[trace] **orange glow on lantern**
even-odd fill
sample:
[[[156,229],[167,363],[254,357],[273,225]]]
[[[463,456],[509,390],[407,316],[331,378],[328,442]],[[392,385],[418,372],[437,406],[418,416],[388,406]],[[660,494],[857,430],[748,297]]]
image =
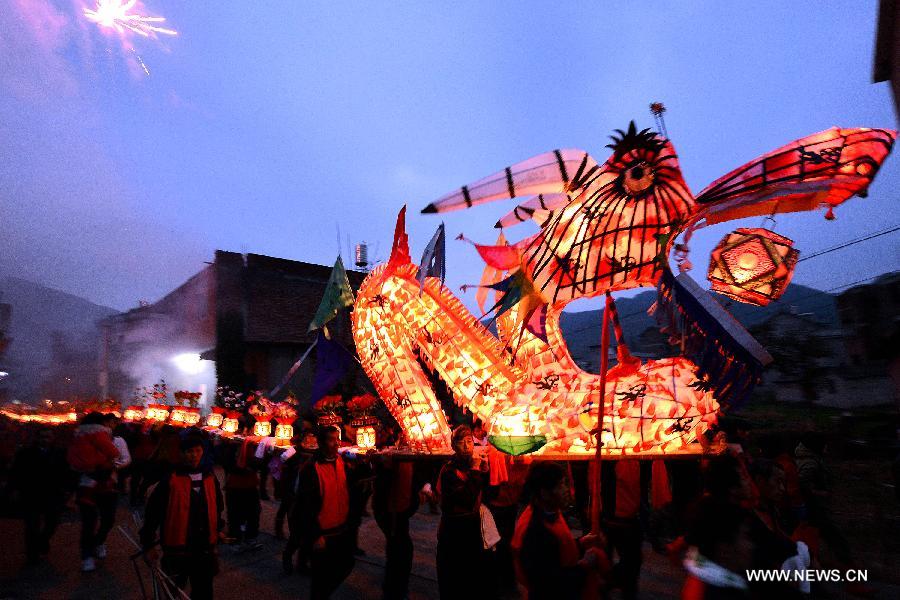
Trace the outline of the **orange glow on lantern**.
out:
[[[262,420],[256,422],[254,426],[254,435],[264,437],[270,436],[271,432],[271,422],[266,420]]]
[[[185,422],[186,414],[184,409],[180,407],[176,407],[171,410],[170,418],[171,424],[178,426],[184,426]]]
[[[126,408],[123,414],[123,419],[129,422],[133,422],[141,420],[144,414],[144,408],[140,406],[130,406]]]
[[[224,414],[213,412],[207,416],[206,423],[208,427],[218,428],[222,426],[224,418]]]
[[[184,410],[184,417],[183,421],[186,426],[193,426],[197,425],[200,421],[201,416],[199,408],[195,408],[191,407]]]
[[[590,432],[596,428],[599,403],[605,402],[602,436],[604,457],[700,454],[705,451],[697,440],[715,420],[718,404],[709,389],[698,383],[697,366],[686,358],[651,360],[628,369],[611,370],[607,378],[605,398],[601,398],[598,375],[584,372],[569,358],[559,325],[559,310],[549,310],[546,317],[546,342],[516,327],[515,307],[497,320],[498,333],[506,339],[519,340],[520,356],[511,357],[500,340],[490,332],[435,278],[427,278],[421,294],[414,265],[400,265],[386,275],[386,266],[378,266],[362,284],[352,316],[354,336],[363,366],[389,410],[401,426],[413,452],[450,453],[449,430],[445,414],[419,361],[423,360],[447,384],[457,403],[484,421],[496,447],[511,454],[593,456],[597,439]]]
[[[232,434],[237,431],[239,426],[237,418],[228,417],[223,420],[221,429],[224,433],[228,434]]]
[[[276,439],[281,440],[289,440],[293,438],[293,429],[292,425],[288,424],[278,423],[275,430],[275,435]]]
[[[157,404],[150,404],[146,410],[146,417],[147,419],[159,422],[164,422],[169,416],[169,408],[167,405]]]
[[[359,449],[374,449],[376,445],[376,432],[374,427],[370,425],[357,427],[356,434],[356,444]]]
[[[784,292],[792,277],[799,253],[792,245],[792,240],[765,229],[747,229],[741,228],[725,236],[711,254],[708,278],[712,285],[712,290],[744,303],[763,306],[780,297]]]

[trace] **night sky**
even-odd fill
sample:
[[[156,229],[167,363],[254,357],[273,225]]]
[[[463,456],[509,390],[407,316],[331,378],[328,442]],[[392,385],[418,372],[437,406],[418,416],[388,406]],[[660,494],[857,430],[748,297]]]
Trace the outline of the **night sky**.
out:
[[[146,0],[144,13],[165,16],[180,35],[153,40],[103,31],[81,15],[88,0],[0,0],[0,274],[25,278],[123,310],[160,297],[202,268],[217,248],[329,264],[352,243],[366,240],[376,258],[386,259],[397,210],[407,202],[413,257],[417,258],[442,217],[418,214],[432,199],[512,163],[555,148],[583,148],[604,162],[612,129],[654,125],[647,104],[658,99],[667,105],[666,124],[693,192],[740,164],[796,138],[834,126],[897,127],[888,84],[871,84],[877,2],[779,2],[581,2],[359,2]],[[866,199],[853,199],[836,210],[837,221],[824,221],[823,212],[778,217],[775,230],[796,240],[801,256],[898,223],[896,193],[900,179],[900,158],[888,158]],[[899,268],[900,248],[894,234],[799,264],[794,282],[827,290]],[[483,265],[471,246],[452,240],[459,233],[488,244],[495,240],[494,222],[515,204],[508,201],[444,216],[448,234],[448,285],[477,282]],[[759,218],[702,229],[692,239],[693,276],[704,284],[709,250],[731,228],[761,225]],[[535,229],[526,224],[507,231],[513,240]]]

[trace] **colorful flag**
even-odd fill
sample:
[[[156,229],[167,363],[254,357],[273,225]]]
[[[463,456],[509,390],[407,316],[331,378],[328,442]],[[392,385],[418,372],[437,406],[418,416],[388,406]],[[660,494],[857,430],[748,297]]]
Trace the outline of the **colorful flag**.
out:
[[[353,295],[341,257],[339,256],[336,261],[326,286],[325,293],[314,317],[307,331],[311,331],[321,328],[335,317],[340,309],[352,305],[354,301]]]
[[[327,338],[322,331],[319,331],[316,343],[316,370],[312,386],[310,401],[310,407],[321,398],[329,394],[334,387],[340,380],[352,363],[353,359],[347,350],[337,342]]]
[[[417,276],[420,286],[420,290],[424,286],[425,277],[435,277],[440,279],[443,285],[446,274],[445,227],[443,223],[441,223],[423,253]]]

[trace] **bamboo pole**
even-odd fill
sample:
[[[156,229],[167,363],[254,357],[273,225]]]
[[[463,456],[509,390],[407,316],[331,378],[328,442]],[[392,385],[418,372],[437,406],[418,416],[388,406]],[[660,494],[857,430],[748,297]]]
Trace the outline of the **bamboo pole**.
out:
[[[612,299],[611,294],[607,291],[605,306],[602,319],[601,342],[600,389],[600,398],[596,428],[594,432],[596,438],[595,453],[590,471],[591,479],[591,525],[592,533],[599,534],[600,530],[601,500],[600,501],[601,487],[602,433],[605,408],[605,395],[608,364],[609,334],[608,329],[610,318]]]

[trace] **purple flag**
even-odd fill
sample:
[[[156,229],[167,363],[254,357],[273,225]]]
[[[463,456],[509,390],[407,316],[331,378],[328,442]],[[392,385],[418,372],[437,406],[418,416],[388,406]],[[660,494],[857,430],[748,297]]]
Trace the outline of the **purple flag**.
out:
[[[320,329],[316,344],[317,362],[310,401],[311,405],[330,392],[347,371],[353,359],[349,352],[338,343],[325,337],[324,333]]]

